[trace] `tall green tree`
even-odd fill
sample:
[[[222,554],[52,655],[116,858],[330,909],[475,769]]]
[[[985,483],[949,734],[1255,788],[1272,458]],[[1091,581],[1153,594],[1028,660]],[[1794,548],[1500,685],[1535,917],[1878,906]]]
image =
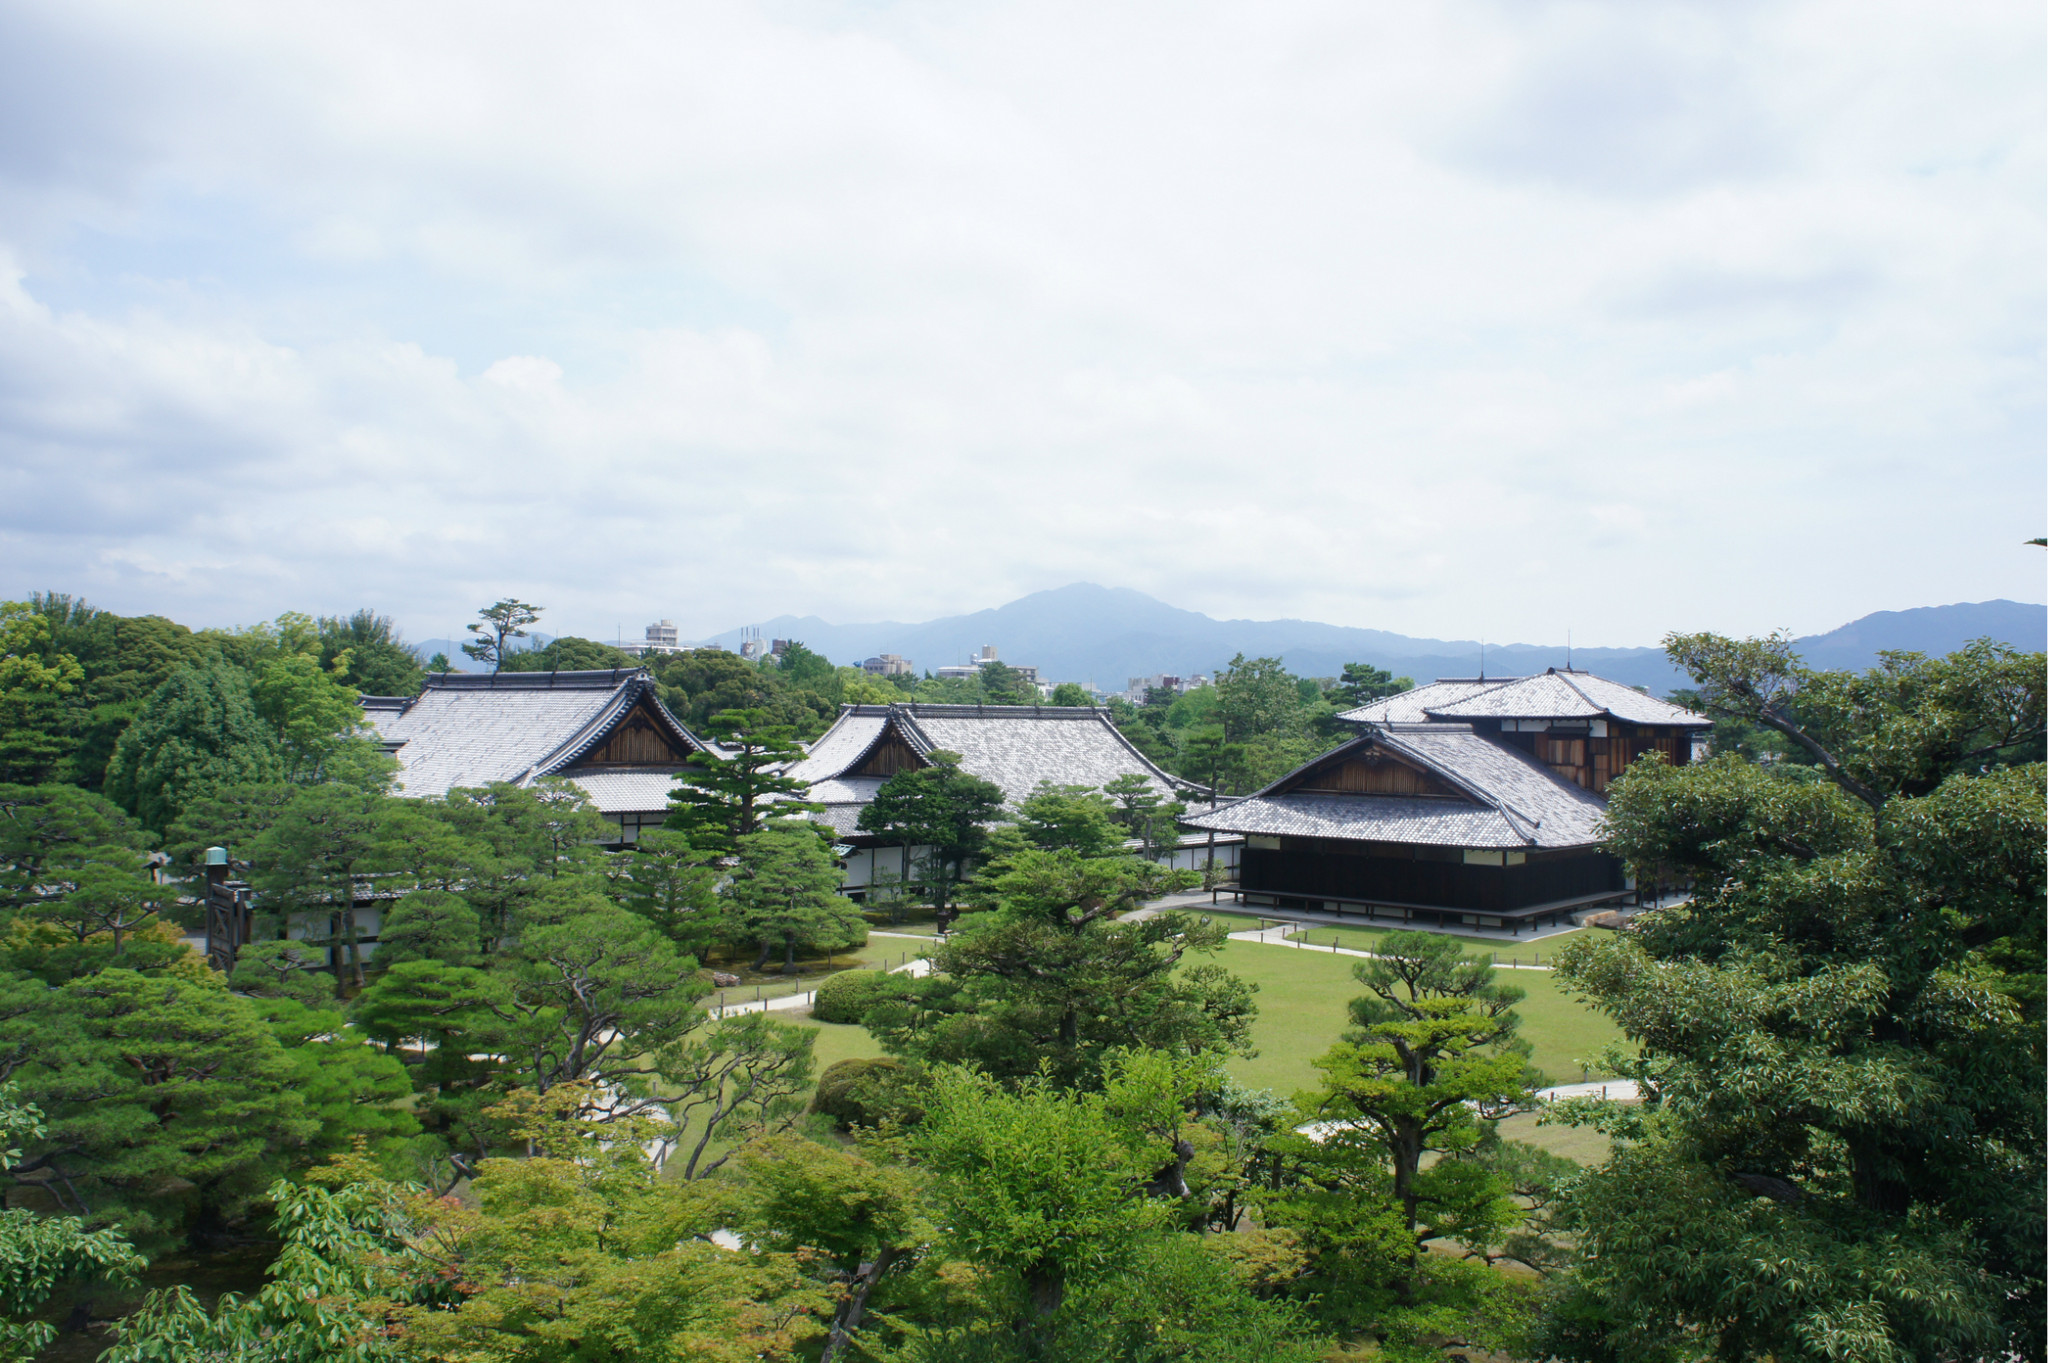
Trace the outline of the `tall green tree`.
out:
[[[630,852],[614,861],[615,884],[622,906],[646,920],[683,951],[698,955],[725,936],[724,902],[717,892],[723,876],[715,853],[698,848],[687,836],[667,830],[644,830]]]
[[[191,800],[215,789],[278,779],[284,771],[276,731],[258,714],[247,673],[227,663],[214,662],[173,672],[149,697],[143,712],[118,740],[107,770],[106,793],[152,829],[167,829]]]
[[[1324,1085],[1303,1100],[1314,1119],[1334,1125],[1315,1139],[1283,1138],[1274,1147],[1293,1167],[1278,1191],[1259,1198],[1267,1224],[1294,1229],[1310,1253],[1308,1289],[1319,1293],[1325,1318],[1347,1330],[1368,1332],[1398,1357],[1444,1335],[1498,1347],[1507,1342],[1492,1270],[1429,1251],[1453,1244],[1469,1249],[1501,1242],[1524,1221],[1511,1180],[1470,1158],[1491,1138],[1491,1121],[1531,1104],[1535,1082],[1513,1008],[1524,991],[1497,982],[1487,962],[1463,956],[1461,942],[1427,932],[1391,932],[1353,972],[1367,992],[1349,1005],[1353,1028],[1317,1062]]]
[[[83,669],[74,657],[50,650],[51,629],[43,614],[29,602],[0,602],[0,781],[33,784],[48,779],[72,745],[67,734],[65,701],[85,678]]]
[[[1641,1053],[1625,1065],[1650,1098],[1645,1114],[1592,1113],[1626,1139],[1610,1164],[1588,1176],[1564,1207],[1582,1254],[1545,1346],[1568,1358],[2041,1357],[2044,1260],[2043,908],[2048,891],[2043,766],[2024,760],[2038,737],[2043,659],[1978,645],[1938,662],[1895,654],[1864,675],[1806,671],[1781,639],[1734,641],[1695,634],[1666,641],[1709,703],[1780,732],[1808,762],[1753,765],[1731,755],[1677,769],[1640,760],[1609,790],[1612,846],[1636,868],[1670,867],[1693,884],[1691,902],[1638,918],[1636,932],[1560,952],[1560,976],[1616,1019]]]
[[[682,772],[670,797],[672,810],[665,826],[688,836],[695,845],[732,855],[744,838],[759,832],[770,817],[820,810],[821,806],[804,802],[808,783],[781,774],[784,768],[804,755],[792,728],[770,723],[764,710],[721,711],[707,727],[707,733],[725,749],[725,758]]]
[[[1125,834],[1119,823],[1117,806],[1091,786],[1041,784],[1017,806],[1017,826],[1032,844],[1047,849],[1069,848],[1085,856],[1101,856],[1120,850]]]
[[[1414,689],[1414,679],[1404,676],[1395,676],[1390,670],[1365,663],[1344,663],[1341,678],[1327,693],[1328,698],[1338,709],[1355,709]]]
[[[866,924],[855,905],[838,892],[843,878],[828,850],[811,828],[776,824],[739,838],[737,856],[726,891],[728,932],[737,939],[758,945],[755,970],[762,969],[778,947],[784,955],[783,973],[795,973],[795,957],[799,948],[843,948],[861,945],[867,940]]]
[[[1128,773],[1103,786],[1103,794],[1116,804],[1118,821],[1130,836],[1140,841],[1141,855],[1149,859],[1179,843],[1178,819],[1187,812],[1185,804],[1162,795],[1155,782],[1140,774]]]
[[[333,762],[352,745],[367,746],[358,734],[365,729],[358,692],[321,666],[316,655],[309,653],[283,653],[262,663],[251,684],[257,710],[275,729],[286,779],[299,782],[325,781],[338,775]]]
[[[897,772],[885,782],[857,819],[860,831],[926,851],[920,878],[933,903],[941,932],[949,928],[953,918],[952,890],[965,875],[969,862],[987,845],[987,825],[1002,817],[1004,798],[1001,789],[992,782],[963,771],[959,754],[941,750],[928,754],[929,766]]]
[[[366,608],[345,617],[323,617],[318,620],[319,665],[341,682],[366,695],[407,696],[418,694],[426,675],[416,651],[407,645],[391,618]]]
[[[1295,680],[1278,657],[1246,658],[1239,652],[1216,680],[1218,717],[1228,741],[1242,742],[1264,734],[1288,731],[1297,725],[1302,703]]]
[[[1016,851],[984,890],[994,906],[932,953],[933,971],[899,997],[882,1000],[863,1021],[890,1052],[929,1063],[963,1063],[1011,1082],[1042,1071],[1064,1085],[1097,1085],[1106,1054],[1119,1047],[1143,1047],[1184,1056],[1247,1050],[1254,990],[1212,963],[1189,963],[1218,950],[1228,934],[1223,924],[1170,911],[1136,922],[1115,922],[1115,915],[1192,882],[1195,877],[1131,857],[1083,858],[1070,851]]]
[[[468,624],[466,628],[476,638],[462,645],[463,652],[474,660],[490,664],[494,673],[504,668],[510,640],[529,637],[526,626],[537,622],[544,608],[507,597],[479,611],[479,620]]]
[[[281,920],[296,916],[312,927],[312,938],[335,949],[337,979],[345,973],[356,989],[363,987],[365,971],[357,906],[367,891],[366,877],[382,867],[386,825],[393,803],[387,797],[342,786],[318,785],[299,788],[247,850],[263,915]]]
[[[1096,703],[1087,690],[1078,683],[1066,682],[1056,685],[1046,703],[1053,706],[1066,707],[1091,707]]]
[[[29,1148],[15,1178],[42,1171],[42,1185],[64,1210],[98,1226],[115,1225],[148,1249],[184,1234],[203,1242],[246,1211],[317,1126],[296,1089],[294,1064],[247,1000],[231,995],[215,977],[190,978],[110,968],[51,990],[41,1014],[39,1033],[16,1077],[47,1116],[48,1134]]]
[[[128,1242],[110,1230],[89,1231],[77,1216],[47,1216],[23,1207],[0,1209],[0,1358],[12,1363],[35,1358],[56,1340],[56,1328],[33,1318],[61,1288],[101,1282],[128,1284],[147,1263]],[[23,1146],[33,1145],[47,1134],[42,1112],[31,1103],[22,1101],[17,1084],[0,1085],[0,1174],[19,1166]]]

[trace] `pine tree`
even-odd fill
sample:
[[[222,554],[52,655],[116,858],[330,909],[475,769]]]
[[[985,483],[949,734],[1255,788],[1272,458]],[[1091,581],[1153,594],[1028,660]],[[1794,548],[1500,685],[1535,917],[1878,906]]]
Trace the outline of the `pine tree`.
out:
[[[794,973],[798,947],[844,948],[865,943],[867,927],[855,906],[838,892],[843,878],[826,848],[813,829],[786,825],[774,825],[739,839],[738,859],[728,889],[730,932],[739,939],[755,942],[760,950],[754,969],[762,969],[777,946],[784,949],[784,974]]]
[[[725,757],[681,774],[670,798],[673,808],[665,826],[688,835],[695,846],[731,855],[741,840],[760,831],[768,817],[821,810],[822,806],[804,802],[808,783],[781,774],[782,769],[805,755],[791,727],[769,723],[765,710],[723,710],[707,725],[707,734],[727,750]]]
[[[940,931],[948,929],[953,917],[949,892],[966,874],[967,863],[987,845],[987,825],[1002,816],[1004,798],[1001,789],[992,782],[962,771],[960,754],[940,750],[929,754],[927,767],[902,771],[887,779],[859,816],[860,831],[900,842],[903,846],[926,848],[923,882],[933,901]]]

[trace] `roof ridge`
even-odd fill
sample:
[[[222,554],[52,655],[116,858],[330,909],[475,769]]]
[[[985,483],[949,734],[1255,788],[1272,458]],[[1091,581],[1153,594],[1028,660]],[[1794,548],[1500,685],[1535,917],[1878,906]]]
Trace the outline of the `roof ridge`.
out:
[[[1538,841],[1534,831],[1541,823],[1540,819],[1531,820],[1527,814],[1509,805],[1506,800],[1480,790],[1467,779],[1445,767],[1441,762],[1399,740],[1391,731],[1392,726],[1387,726],[1386,738],[1398,745],[1399,749],[1415,759],[1483,805],[1493,808],[1505,818],[1517,834],[1533,845]],[[1419,725],[1410,727],[1422,732],[1434,731],[1441,733],[1454,731],[1449,726]],[[1477,737],[1476,732],[1467,724],[1463,731]],[[1490,747],[1498,748],[1502,745],[1488,743]]]

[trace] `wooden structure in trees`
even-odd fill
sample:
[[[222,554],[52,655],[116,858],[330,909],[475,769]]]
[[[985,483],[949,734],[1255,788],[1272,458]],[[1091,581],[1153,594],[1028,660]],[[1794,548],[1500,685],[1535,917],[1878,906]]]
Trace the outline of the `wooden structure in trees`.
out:
[[[668,796],[679,772],[720,758],[716,749],[689,731],[660,701],[655,681],[644,668],[595,671],[432,675],[418,697],[363,697],[364,714],[401,766],[401,794],[433,798],[459,787],[478,787],[501,781],[522,785],[553,776],[580,785],[599,811],[619,826],[618,845],[634,842],[643,828],[659,826],[668,816]]]
[[[1339,716],[1359,729],[1358,736],[1252,795],[1183,821],[1191,827],[1243,836],[1240,890],[1247,903],[1399,917],[1403,921],[1513,929],[1556,920],[1573,910],[1623,898],[1631,888],[1618,861],[1603,848],[1606,788],[1629,764],[1651,753],[1677,766],[1690,761],[1708,718],[1588,673],[1554,669],[1532,678],[1444,679]]]

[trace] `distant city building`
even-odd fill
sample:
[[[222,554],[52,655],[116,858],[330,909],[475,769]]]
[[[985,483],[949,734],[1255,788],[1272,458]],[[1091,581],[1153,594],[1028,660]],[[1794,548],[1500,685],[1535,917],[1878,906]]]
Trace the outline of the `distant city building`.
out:
[[[862,669],[870,675],[889,677],[901,675],[914,675],[915,670],[912,662],[901,655],[886,653],[866,659],[861,665]]]
[[[768,654],[768,644],[762,637],[758,629],[753,627],[743,629],[739,649],[740,657],[750,661],[759,660]]]
[[[964,664],[940,666],[934,674],[940,679],[970,680],[979,676],[982,668],[999,660],[997,646],[990,644],[984,646]],[[1049,687],[1040,680],[1038,667],[1032,665],[1008,664],[1021,680],[1039,689],[1042,694],[1049,693]]]
[[[1143,704],[1149,692],[1156,690],[1164,690],[1180,694],[1211,684],[1207,675],[1200,674],[1184,677],[1174,674],[1155,674],[1148,677],[1129,677],[1124,698],[1133,704]]]
[[[681,652],[678,629],[672,620],[664,619],[646,627],[644,643],[622,643],[618,645],[621,651],[637,656]]]

